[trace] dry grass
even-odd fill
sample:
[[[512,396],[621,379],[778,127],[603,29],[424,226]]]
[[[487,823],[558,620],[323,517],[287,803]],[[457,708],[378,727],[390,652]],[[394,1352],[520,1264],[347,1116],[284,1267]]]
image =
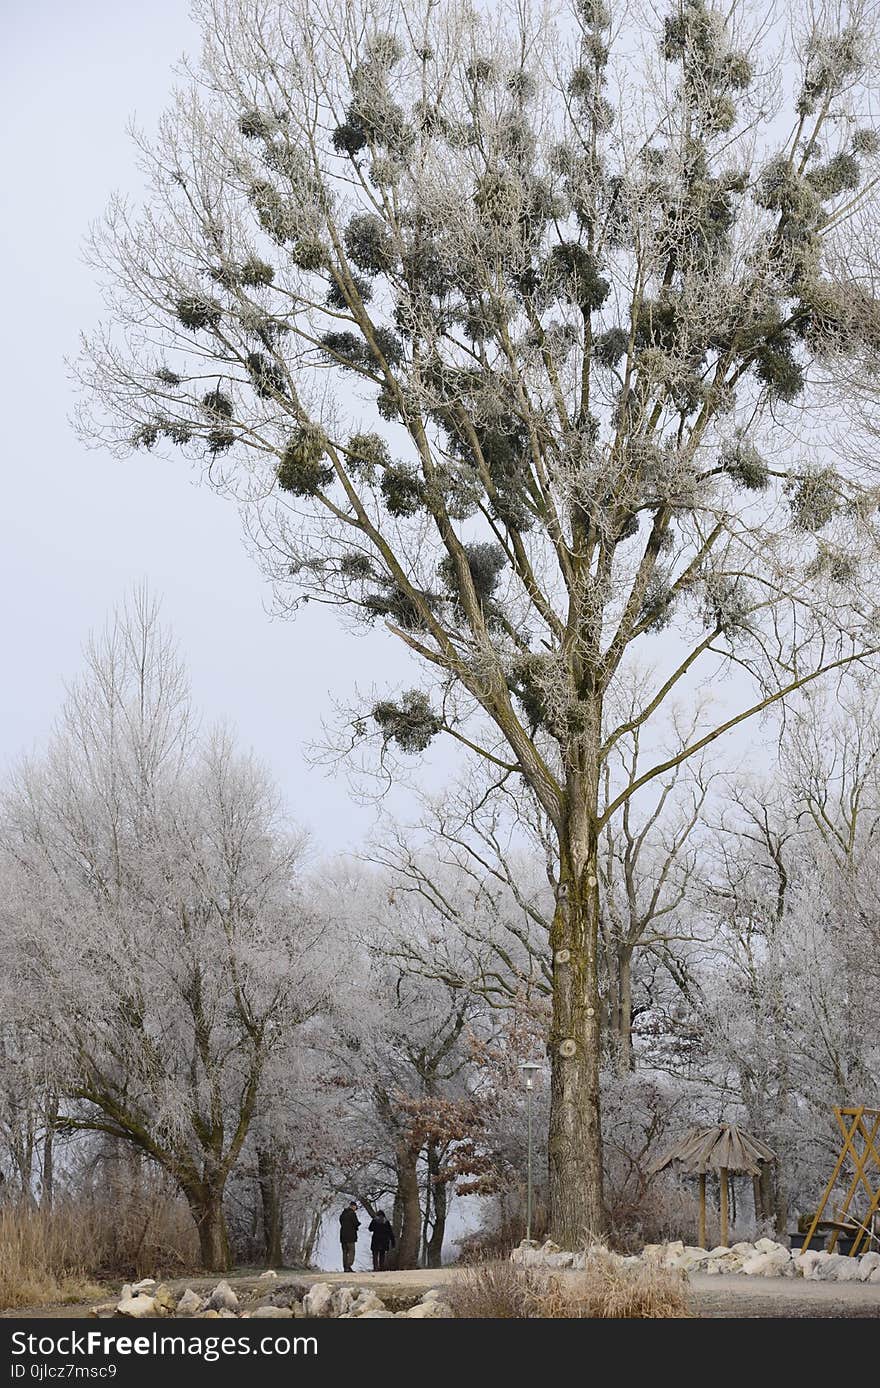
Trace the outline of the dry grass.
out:
[[[659,1268],[641,1266],[621,1267],[603,1250],[591,1250],[584,1271],[562,1275],[519,1267],[508,1262],[490,1263],[470,1269],[450,1290],[449,1300],[457,1317],[465,1318],[686,1318],[691,1316],[682,1275]]]
[[[100,1299],[104,1291],[101,1281],[117,1287],[120,1281],[156,1274],[170,1275],[198,1267],[198,1244],[191,1216],[183,1203],[151,1185],[134,1194],[60,1202],[48,1213],[27,1205],[0,1206],[0,1310]]]
[[[0,1208],[0,1310],[54,1304],[67,1304],[100,1296],[103,1289],[88,1278],[81,1244],[78,1248],[77,1224],[62,1212],[47,1217],[36,1210],[17,1207]]]

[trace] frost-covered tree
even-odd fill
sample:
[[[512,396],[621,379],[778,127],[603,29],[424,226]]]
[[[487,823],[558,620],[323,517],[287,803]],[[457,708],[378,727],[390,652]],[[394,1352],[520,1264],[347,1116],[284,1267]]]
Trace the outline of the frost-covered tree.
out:
[[[599,842],[625,801],[670,766],[662,752],[633,782],[605,797],[603,771],[620,739],[641,728],[644,749],[673,692],[736,674],[715,724],[674,754],[679,762],[827,671],[877,650],[875,597],[859,576],[877,552],[877,479],[871,430],[880,330],[875,292],[878,135],[870,101],[878,63],[871,5],[850,0],[768,20],[765,6],[673,0],[664,14],[634,6],[617,28],[602,0],[472,6],[461,0],[327,0],[196,0],[204,50],[151,142],[139,140],[152,188],[142,213],[115,200],[92,248],[107,285],[110,320],[88,343],[79,371],[89,398],[85,429],[114,449],[177,447],[254,505],[252,528],[290,608],[309,596],[392,632],[424,665],[425,685],[379,701],[361,721],[393,748],[416,755],[439,733],[528,784],[553,827],[559,879],[553,919],[549,1181],[554,1236],[569,1246],[603,1225],[599,1068]],[[631,717],[615,719],[636,658],[655,668]]]
[[[275,790],[262,767],[236,750],[227,732],[196,736],[182,667],[149,599],[138,593],[89,647],[85,675],[72,686],[50,746],[44,756],[23,762],[14,774],[0,804],[0,851],[5,889],[0,907],[4,983],[50,1058],[53,1082],[66,1101],[55,1121],[56,1130],[102,1132],[130,1144],[172,1176],[193,1210],[205,1267],[226,1268],[230,1257],[223,1210],[224,1186],[266,1098],[272,1063],[294,1046],[298,1030],[323,1004],[333,964],[326,934],[303,895],[298,875],[304,836],[285,830]]]

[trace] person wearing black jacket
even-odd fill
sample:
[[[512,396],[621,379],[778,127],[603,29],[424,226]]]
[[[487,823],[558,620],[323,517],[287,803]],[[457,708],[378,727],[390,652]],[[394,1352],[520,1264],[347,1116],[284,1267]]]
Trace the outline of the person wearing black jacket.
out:
[[[373,1258],[373,1271],[384,1271],[386,1258],[389,1249],[395,1245],[395,1238],[393,1230],[383,1211],[379,1210],[369,1224],[368,1229],[372,1236],[371,1243],[371,1250]]]
[[[357,1234],[360,1224],[356,1214],[357,1206],[356,1201],[351,1201],[342,1212],[339,1218],[340,1228],[340,1240],[342,1248],[343,1266],[343,1272],[352,1272],[356,1249]]]

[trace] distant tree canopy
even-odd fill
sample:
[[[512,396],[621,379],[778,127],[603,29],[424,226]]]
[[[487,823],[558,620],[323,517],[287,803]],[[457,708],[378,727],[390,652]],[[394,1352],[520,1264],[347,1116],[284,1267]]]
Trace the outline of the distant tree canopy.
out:
[[[109,324],[87,343],[80,369],[88,398],[85,428],[120,452],[174,444],[258,507],[267,561],[280,584],[383,624],[424,661],[428,683],[371,709],[381,739],[414,754],[442,731],[530,786],[557,836],[559,892],[554,922],[550,1190],[555,1235],[569,1244],[602,1225],[597,966],[599,833],[628,797],[671,765],[662,756],[634,780],[605,782],[602,772],[620,740],[663,719],[673,693],[739,671],[741,703],[674,756],[683,761],[732,726],[824,672],[877,653],[876,594],[861,578],[878,545],[873,423],[880,320],[876,298],[878,137],[869,104],[878,58],[869,5],[831,5],[770,23],[760,7],[678,0],[662,18],[634,9],[618,30],[597,0],[570,0],[551,13],[538,6],[331,1],[319,11],[302,0],[199,0],[204,55],[144,152],[153,188],[142,214],[115,200],[92,246],[110,295]],[[655,662],[637,706],[617,716],[640,658]]]

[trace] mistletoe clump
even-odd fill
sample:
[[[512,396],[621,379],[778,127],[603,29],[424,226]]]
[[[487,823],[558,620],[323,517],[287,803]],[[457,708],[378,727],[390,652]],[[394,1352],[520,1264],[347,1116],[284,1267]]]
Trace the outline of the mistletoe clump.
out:
[[[793,524],[797,530],[813,532],[823,529],[836,515],[840,506],[840,494],[839,481],[832,468],[810,470],[787,488]]]
[[[464,545],[464,549],[471,580],[478,600],[484,606],[489,605],[497,587],[502,572],[507,562],[507,556],[500,545],[489,541]],[[460,594],[458,576],[451,556],[446,556],[438,568],[438,573],[446,589],[458,598]]]
[[[206,445],[208,453],[212,456],[217,456],[229,450],[235,442],[235,433],[229,430],[217,428],[210,430],[206,437]]]
[[[249,353],[246,358],[246,364],[256,392],[260,397],[271,398],[277,395],[286,395],[287,389],[285,374],[280,366],[262,353]]]
[[[332,142],[335,150],[353,159],[368,146],[384,149],[393,155],[404,156],[413,134],[403,111],[390,95],[388,77],[391,70],[400,60],[404,51],[398,39],[390,35],[372,35],[369,41],[366,59],[355,66],[351,79],[351,100],[346,113],[346,119],[333,131]]]
[[[241,114],[238,123],[238,129],[245,138],[253,140],[270,138],[275,129],[277,123],[274,118],[266,115],[255,107]]]
[[[295,238],[299,231],[300,224],[289,199],[282,196],[271,182],[264,180],[257,180],[251,186],[249,195],[260,225],[266,233],[279,243],[285,243]]]
[[[392,236],[383,220],[376,214],[364,213],[353,216],[345,229],[344,237],[346,249],[352,261],[360,269],[372,275],[387,274],[393,270],[398,260],[397,250]]]
[[[248,287],[264,287],[272,284],[275,274],[273,267],[266,262],[256,257],[251,257],[242,263],[239,270],[239,280],[242,285]]]
[[[219,389],[214,389],[203,396],[202,405],[206,413],[217,418],[228,419],[233,418],[234,408],[231,398]]]
[[[394,742],[404,753],[413,754],[424,752],[442,727],[441,721],[432,710],[429,700],[421,691],[412,690],[405,692],[398,703],[390,700],[377,702],[372,711],[372,717],[381,729],[384,743]]]
[[[299,430],[293,435],[284,451],[276,473],[279,486],[285,491],[295,496],[314,496],[334,479],[334,470],[326,455],[326,437],[319,429],[308,427]]]
[[[334,279],[330,284],[327,291],[326,300],[328,307],[342,311],[347,310],[349,288],[339,283]],[[350,283],[351,287],[362,303],[367,304],[372,300],[372,286],[368,281],[360,276],[352,275]]]
[[[626,355],[629,344],[629,334],[627,330],[621,327],[613,327],[596,336],[593,345],[593,349],[596,360],[602,365],[610,369],[616,367],[620,360]]]
[[[363,605],[370,619],[374,620],[381,617],[404,630],[411,631],[424,629],[427,623],[416,597],[432,610],[436,605],[437,599],[436,594],[413,589],[412,594],[400,588],[392,578],[382,578],[379,590],[367,595],[363,600]]]
[[[350,437],[346,450],[349,469],[353,475],[361,477],[368,482],[372,482],[377,472],[391,467],[391,456],[385,440],[378,434],[370,432],[359,432]]]
[[[416,469],[404,464],[389,464],[385,469],[379,484],[386,508],[390,515],[400,518],[408,518],[424,507],[425,499],[425,490],[423,482]]]
[[[742,432],[737,432],[733,439],[723,447],[719,461],[722,470],[729,474],[735,481],[748,490],[765,491],[769,484],[769,469],[766,461]]]
[[[197,295],[180,298],[176,303],[176,315],[182,325],[192,331],[207,329],[214,329],[219,325],[222,315],[222,308],[220,304],[209,298]]]
[[[577,307],[586,315],[600,308],[610,292],[610,283],[600,272],[599,263],[591,253],[576,243],[563,243],[554,247],[549,256],[545,268],[546,283],[556,291],[561,298]]]
[[[389,328],[380,325],[373,332],[374,347],[365,341],[361,335],[350,331],[328,332],[321,337],[321,344],[327,354],[345,369],[361,371],[372,371],[381,358],[391,367],[399,365],[404,357],[404,347],[399,337]]]

